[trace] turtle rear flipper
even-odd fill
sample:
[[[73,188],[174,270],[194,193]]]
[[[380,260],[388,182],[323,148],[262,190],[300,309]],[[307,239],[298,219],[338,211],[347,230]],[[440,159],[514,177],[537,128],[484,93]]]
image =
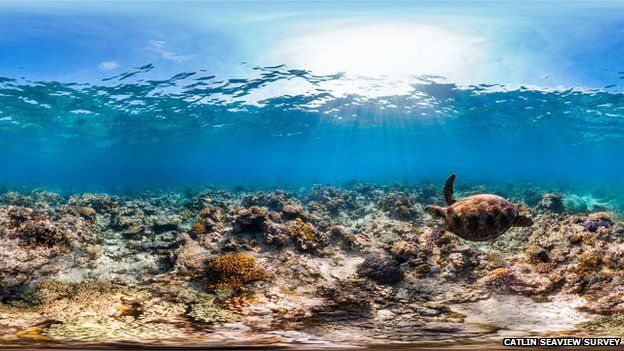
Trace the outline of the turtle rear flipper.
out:
[[[446,181],[444,185],[444,195],[445,201],[447,205],[451,205],[457,201],[453,198],[454,191],[453,186],[456,176],[455,174],[451,174]]]
[[[524,204],[521,204],[516,206],[518,211],[518,214],[514,221],[513,226],[520,227],[527,227],[532,225],[533,221],[527,208]]]
[[[532,225],[533,221],[531,217],[525,214],[521,213],[516,218],[513,224],[513,226],[520,227],[527,227]]]

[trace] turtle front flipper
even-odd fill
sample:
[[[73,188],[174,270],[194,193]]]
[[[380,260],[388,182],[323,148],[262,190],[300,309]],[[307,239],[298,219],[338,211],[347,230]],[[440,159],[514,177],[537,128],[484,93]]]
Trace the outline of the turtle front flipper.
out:
[[[446,208],[440,206],[434,205],[428,205],[426,206],[425,207],[425,212],[426,212],[432,216],[437,217],[444,218],[445,214]]]
[[[451,205],[457,201],[453,198],[454,191],[453,186],[456,176],[455,174],[451,174],[446,181],[444,185],[444,195],[445,201],[447,205]]]

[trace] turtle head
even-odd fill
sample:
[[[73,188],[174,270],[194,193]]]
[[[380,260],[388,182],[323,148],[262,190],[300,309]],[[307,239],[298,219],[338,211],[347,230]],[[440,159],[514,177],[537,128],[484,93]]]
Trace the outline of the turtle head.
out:
[[[435,217],[440,217],[444,218],[445,216],[445,208],[439,206],[433,205],[428,205],[425,207],[425,211],[429,214]]]
[[[527,206],[522,205],[518,207],[518,214],[515,220],[513,225],[519,227],[527,227],[532,225],[533,221],[526,207]]]

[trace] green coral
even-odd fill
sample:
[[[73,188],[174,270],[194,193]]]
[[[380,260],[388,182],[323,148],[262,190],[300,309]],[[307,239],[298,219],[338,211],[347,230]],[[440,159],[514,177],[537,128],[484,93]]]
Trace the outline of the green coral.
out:
[[[188,315],[195,320],[200,322],[209,323],[225,323],[234,321],[238,319],[237,315],[228,310],[220,308],[215,306],[211,303],[199,303],[191,306],[191,309]]]
[[[100,296],[104,294],[112,294],[124,290],[124,288],[108,282],[103,282],[95,280],[88,280],[80,282],[49,280],[40,281],[34,288],[28,290],[22,294],[20,300],[14,303],[35,306],[48,304],[56,300],[63,299],[79,299],[90,296]]]
[[[203,292],[199,292],[191,289],[186,288],[178,290],[174,298],[175,301],[180,303],[187,304],[193,304],[203,302],[207,302],[212,303],[216,296],[213,294]]]
[[[174,325],[166,323],[146,323],[140,322],[130,316],[126,316],[121,318],[114,318],[103,316],[84,316],[68,322],[60,324],[52,324],[50,327],[43,331],[43,335],[56,340],[91,341],[97,342],[124,341],[144,342],[147,340],[159,341],[165,339],[181,339],[185,337],[184,331],[175,327]]]
[[[607,335],[624,335],[624,314],[614,314],[616,315],[602,317],[589,321],[578,324],[577,327],[583,330],[587,330],[598,334]]]

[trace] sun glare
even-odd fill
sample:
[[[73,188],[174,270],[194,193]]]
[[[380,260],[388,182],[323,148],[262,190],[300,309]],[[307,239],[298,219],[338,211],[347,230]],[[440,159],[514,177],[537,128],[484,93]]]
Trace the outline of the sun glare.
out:
[[[387,75],[391,76],[432,74],[444,76],[448,78],[462,76],[473,68],[484,56],[484,40],[464,33],[454,33],[428,26],[400,24],[365,24],[327,31],[289,40],[281,44],[275,53],[281,57],[294,67],[308,67],[315,71],[323,73],[346,72],[350,74],[370,76]]]

